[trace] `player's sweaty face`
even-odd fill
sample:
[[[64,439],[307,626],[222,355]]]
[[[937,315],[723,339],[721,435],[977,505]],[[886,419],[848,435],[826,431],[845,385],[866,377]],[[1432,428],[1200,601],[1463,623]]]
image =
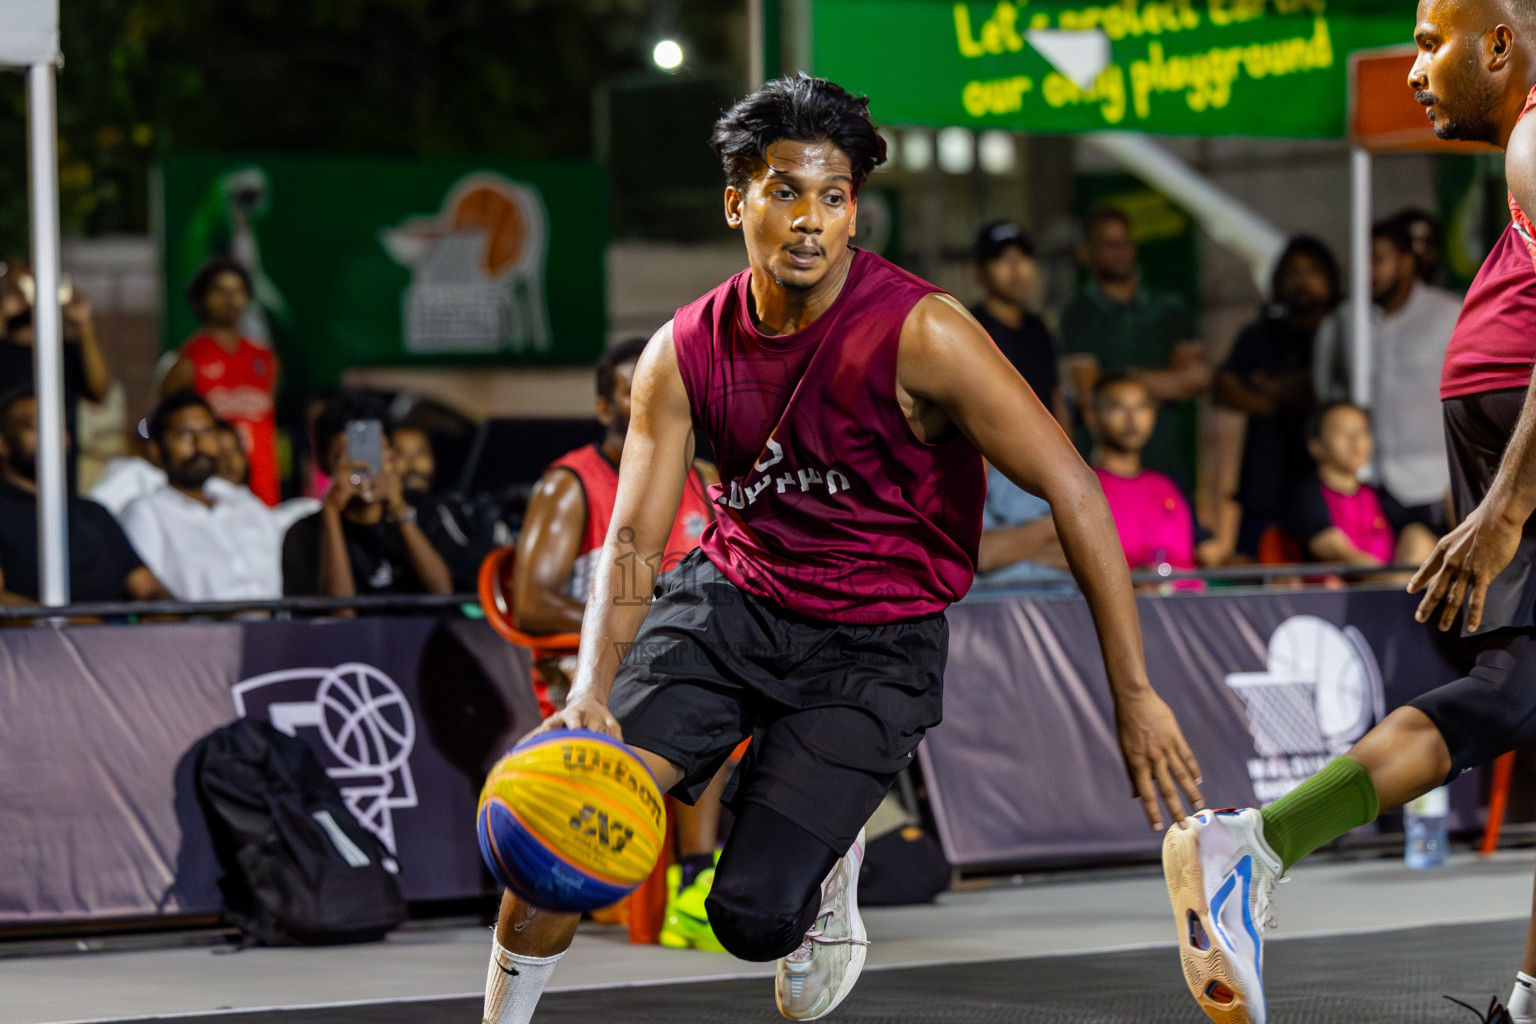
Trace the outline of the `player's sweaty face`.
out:
[[[856,209],[851,162],[837,146],[829,142],[777,142],[767,147],[764,163],[753,177],[744,194],[727,189],[727,219],[739,220],[752,266],[768,273],[781,287],[802,291],[817,286],[845,253],[855,228]]]
[[[1420,0],[1415,37],[1418,54],[1408,80],[1418,102],[1423,105],[1437,137],[1448,140],[1493,141],[1496,137],[1493,115],[1498,99],[1496,85],[1488,79],[1483,62],[1485,38],[1498,21],[1496,5],[1484,0]]]

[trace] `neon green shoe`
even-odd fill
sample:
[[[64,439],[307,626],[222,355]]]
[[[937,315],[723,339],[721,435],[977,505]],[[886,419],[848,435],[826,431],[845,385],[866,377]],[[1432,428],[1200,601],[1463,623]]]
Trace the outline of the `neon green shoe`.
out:
[[[668,898],[665,921],[658,939],[663,946],[680,949],[689,948],[711,952],[726,952],[716,938],[708,921],[705,901],[710,891],[715,873],[713,867],[701,871],[687,887],[679,891],[682,869],[680,864],[672,864],[667,871]],[[717,863],[719,855],[718,850],[714,856]]]

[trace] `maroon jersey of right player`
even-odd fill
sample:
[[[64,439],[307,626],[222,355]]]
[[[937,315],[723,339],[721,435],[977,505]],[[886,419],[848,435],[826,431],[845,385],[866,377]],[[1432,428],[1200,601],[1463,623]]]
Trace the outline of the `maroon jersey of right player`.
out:
[[[1442,400],[1490,391],[1528,387],[1536,354],[1536,337],[1531,329],[1536,320],[1536,228],[1511,193],[1507,198],[1513,221],[1503,232],[1470,286],[1446,353],[1442,374],[1441,393]],[[1536,106],[1536,89],[1531,90],[1521,115],[1522,121]]]
[[[917,439],[898,402],[896,380],[898,343],[904,322],[918,301],[939,289],[868,252],[855,249],[843,288],[829,309],[800,331],[778,336],[762,334],[752,323],[749,269],[677,312],[673,325],[674,350],[697,428],[712,442],[722,481],[709,489],[718,514],[699,540],[704,552],[735,586],[809,618],[860,624],[884,623],[940,611],[966,593],[973,581],[985,491],[982,456],[963,436],[935,445]]]

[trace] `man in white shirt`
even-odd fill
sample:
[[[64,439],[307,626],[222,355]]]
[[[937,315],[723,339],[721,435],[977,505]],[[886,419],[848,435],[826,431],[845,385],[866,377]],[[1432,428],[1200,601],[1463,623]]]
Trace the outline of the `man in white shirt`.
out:
[[[1376,446],[1374,480],[1418,520],[1439,533],[1446,529],[1445,499],[1450,486],[1438,387],[1445,353],[1461,309],[1461,300],[1451,292],[1422,282],[1409,219],[1400,214],[1379,223],[1373,228],[1372,297],[1377,310],[1372,350],[1370,409]],[[1350,399],[1351,348],[1342,315],[1332,320],[1318,338],[1316,380],[1319,404]]]
[[[226,483],[243,496],[259,501],[249,489],[250,468],[240,433],[232,424],[220,417],[215,420],[220,441],[218,461],[214,476],[210,481],[210,486],[218,487]],[[315,498],[300,496],[283,501],[267,510],[275,523],[280,538],[294,522],[320,510],[321,502]]]
[[[120,516],[122,526],[143,560],[179,600],[215,601],[281,597],[282,585],[280,563],[281,534],[271,512],[244,489],[214,477],[221,444],[216,419],[204,399],[189,390],[164,397],[149,420],[150,447],[167,476],[166,485],[131,502]]]

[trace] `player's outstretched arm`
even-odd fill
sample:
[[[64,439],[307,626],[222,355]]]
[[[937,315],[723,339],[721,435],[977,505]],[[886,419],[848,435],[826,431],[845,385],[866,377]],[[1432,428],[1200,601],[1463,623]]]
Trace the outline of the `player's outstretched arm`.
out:
[[[1480,626],[1488,587],[1514,558],[1525,524],[1536,508],[1536,375],[1533,379],[1524,404],[1494,480],[1481,504],[1440,541],[1408,584],[1409,593],[1425,592],[1415,616],[1421,622],[1430,621],[1443,601],[1438,620],[1440,630],[1449,630],[1465,602],[1467,630],[1474,631]],[[1517,126],[1509,141],[1505,163],[1510,191],[1523,211],[1536,210],[1536,120],[1526,119]]]
[[[1145,668],[1137,612],[1127,566],[1114,523],[1095,475],[1083,462],[1057,423],[972,317],[948,295],[932,295],[918,303],[903,329],[898,367],[899,389],[917,430],[933,441],[958,428],[1011,481],[1048,501],[1067,561],[1088,602],[1098,632],[1115,705],[1119,740],[1133,787],[1154,830],[1164,827],[1159,795],[1175,819],[1183,818],[1183,800],[1200,807],[1199,768],[1170,710],[1152,689]]]
[[[645,617],[664,551],[681,499],[694,448],[691,411],[674,352],[671,322],[654,335],[637,364],[631,394],[631,419],[620,464],[614,512],[583,619],[577,673],[565,709],[545,721],[540,731],[556,728],[588,728],[621,739],[620,730],[607,705],[616,670]]]

